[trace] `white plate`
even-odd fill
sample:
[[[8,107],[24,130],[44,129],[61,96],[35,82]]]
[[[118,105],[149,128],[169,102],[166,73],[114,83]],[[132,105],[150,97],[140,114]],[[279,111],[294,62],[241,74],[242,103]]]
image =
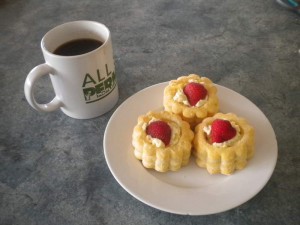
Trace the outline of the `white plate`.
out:
[[[198,167],[192,157],[189,164],[176,172],[171,172],[161,173],[144,168],[139,160],[134,157],[131,142],[131,137],[134,126],[136,125],[138,116],[145,114],[150,110],[163,110],[163,90],[168,83],[166,82],[152,86],[140,91],[129,98],[119,106],[110,119],[107,125],[104,136],[104,152],[107,163],[113,175],[120,185],[134,197],[148,205],[161,210],[177,214],[200,215],[214,214],[228,210],[238,206],[247,201],[254,196],[263,188],[270,178],[276,165],[277,157],[277,144],[275,134],[271,125],[266,117],[257,106],[241,95],[227,88],[217,85],[219,100],[220,98],[220,110],[225,113],[232,112],[247,119],[250,124],[255,127],[256,135],[256,152],[253,158],[249,162],[246,168],[240,171],[236,171],[233,175],[229,176],[221,175],[209,175],[206,170]]]

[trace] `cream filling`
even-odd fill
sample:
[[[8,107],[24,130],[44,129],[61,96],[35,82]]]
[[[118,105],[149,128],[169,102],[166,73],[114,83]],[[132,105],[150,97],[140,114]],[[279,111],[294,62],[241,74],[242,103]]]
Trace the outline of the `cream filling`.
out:
[[[147,135],[147,139],[154,145],[158,148],[162,147],[166,147],[165,146],[164,142],[159,139],[155,138],[153,138],[149,135]]]
[[[233,127],[234,127],[236,131],[236,135],[231,139],[223,142],[221,143],[217,143],[215,142],[211,144],[215,147],[219,147],[223,148],[226,147],[230,147],[234,145],[241,137],[241,133],[240,128],[234,121],[229,121]],[[203,131],[207,134],[205,135],[210,136],[211,132],[211,125],[210,125],[203,127]]]
[[[174,97],[173,96],[173,100],[179,102],[179,103],[183,103],[185,105],[191,106],[190,105],[188,101],[187,96],[184,94],[183,89],[178,89]]]
[[[181,87],[180,90],[179,88],[173,98],[174,101],[178,102],[190,107],[200,107],[206,103],[208,99],[208,95],[206,95],[205,99],[201,99],[197,102],[195,106],[192,106],[190,105],[186,95],[185,95],[183,90]],[[190,82],[198,83],[202,84],[204,87],[204,83],[203,82],[199,82],[196,80],[191,79],[187,82],[192,83]]]
[[[170,141],[169,146],[174,145],[177,143],[180,138],[180,127],[174,122],[170,121],[166,123],[170,126],[171,130],[171,137]],[[157,138],[153,138],[149,135],[146,135],[147,140],[158,148],[162,147],[166,147],[164,143],[164,142]],[[142,128],[146,133],[147,125],[155,121],[157,121],[160,119],[152,118],[148,123],[144,123],[142,124]]]

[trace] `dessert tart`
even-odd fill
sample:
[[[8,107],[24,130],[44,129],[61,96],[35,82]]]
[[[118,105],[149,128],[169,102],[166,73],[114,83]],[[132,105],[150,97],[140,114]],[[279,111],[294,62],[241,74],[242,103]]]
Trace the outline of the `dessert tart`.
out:
[[[182,120],[180,116],[165,111],[155,112],[150,111],[145,115],[139,116],[138,122],[134,128],[132,136],[132,144],[134,148],[134,156],[141,161],[144,167],[154,169],[159,172],[176,171],[188,163],[191,154],[192,142],[194,135],[193,131],[190,129],[190,125],[186,122]]]
[[[226,175],[230,175],[236,170],[242,169],[246,166],[247,162],[254,154],[254,128],[248,124],[246,120],[237,116],[232,113],[225,114],[221,113],[217,113],[213,117],[209,117],[203,120],[201,124],[197,125],[195,129],[195,135],[193,143],[194,149],[193,153],[196,158],[196,162],[199,167],[206,168],[210,174],[215,174],[220,173]]]
[[[191,75],[179,77],[177,80],[171,80],[168,85],[164,90],[164,97],[163,102],[165,110],[180,115],[185,121],[189,122],[192,128],[199,123],[205,118],[213,115],[219,111],[219,101],[217,95],[217,89],[211,80],[205,77],[201,77],[195,74],[189,74]]]

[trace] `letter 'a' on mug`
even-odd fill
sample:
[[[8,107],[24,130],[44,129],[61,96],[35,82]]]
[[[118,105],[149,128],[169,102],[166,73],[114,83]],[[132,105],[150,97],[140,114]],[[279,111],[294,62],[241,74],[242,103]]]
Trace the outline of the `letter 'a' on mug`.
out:
[[[41,47],[45,61],[45,63],[37,66],[28,73],[24,87],[25,96],[29,104],[35,109],[42,112],[49,112],[60,109],[67,115],[73,118],[80,119],[87,119],[99,116],[109,111],[116,105],[119,95],[114,63],[110,30],[103,24],[93,21],[74,21],[57,26],[46,33],[41,42]],[[40,104],[36,102],[33,91],[34,84],[40,77],[45,75],[50,75],[51,82],[55,93],[54,99],[50,102],[46,104]]]

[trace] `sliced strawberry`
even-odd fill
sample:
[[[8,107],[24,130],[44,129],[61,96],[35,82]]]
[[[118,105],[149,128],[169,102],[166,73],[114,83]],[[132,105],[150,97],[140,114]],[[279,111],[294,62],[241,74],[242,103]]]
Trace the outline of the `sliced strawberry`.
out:
[[[217,120],[214,120],[211,126],[211,139],[212,143],[221,143],[227,141],[231,139],[236,136],[236,131],[234,127],[233,128],[231,124],[229,121],[220,119],[215,119]]]
[[[183,90],[185,95],[186,95],[191,106],[195,106],[199,100],[205,99],[205,98],[207,95],[207,91],[203,85],[199,83],[193,82],[191,82],[185,86]]]
[[[149,124],[146,129],[146,133],[152,137],[152,138],[156,138],[161,140],[165,145],[166,146],[170,143],[171,135],[171,129],[169,125],[166,122],[162,121],[154,121]]]

